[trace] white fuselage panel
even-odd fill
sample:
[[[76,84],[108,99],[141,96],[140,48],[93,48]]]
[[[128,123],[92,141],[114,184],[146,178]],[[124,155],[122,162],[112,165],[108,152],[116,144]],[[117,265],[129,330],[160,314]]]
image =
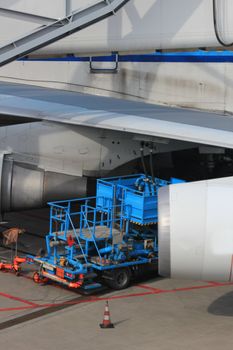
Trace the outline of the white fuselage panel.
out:
[[[40,54],[61,54],[74,53],[78,54],[111,52],[115,51],[122,52],[153,51],[157,49],[168,49],[219,46],[214,30],[213,15],[213,0],[208,0],[132,0],[114,16],[83,30],[45,48],[39,50]],[[54,2],[30,0],[9,2],[0,1],[1,8],[6,8],[31,14],[54,18],[65,17],[69,12],[86,7],[90,4],[98,2],[97,0],[88,1],[80,0],[57,0],[55,6]],[[0,12],[0,45],[42,25],[38,18],[25,16],[13,14]],[[218,0],[217,22],[222,39],[228,42],[233,41],[233,2],[229,0]]]

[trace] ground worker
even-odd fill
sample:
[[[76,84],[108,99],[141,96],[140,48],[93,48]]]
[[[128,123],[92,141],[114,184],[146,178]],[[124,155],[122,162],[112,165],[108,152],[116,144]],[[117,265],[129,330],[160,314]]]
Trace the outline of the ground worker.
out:
[[[17,243],[18,239],[20,234],[22,234],[27,230],[14,227],[16,228],[11,228],[6,230],[2,232],[3,238],[3,244],[5,245],[9,245],[13,243]]]

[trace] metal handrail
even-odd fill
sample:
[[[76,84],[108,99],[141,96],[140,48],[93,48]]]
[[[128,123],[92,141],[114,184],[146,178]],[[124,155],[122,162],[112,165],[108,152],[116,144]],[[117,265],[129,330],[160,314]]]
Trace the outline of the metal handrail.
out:
[[[84,251],[81,244],[79,237],[75,228],[72,221],[70,216],[68,212],[67,215],[67,216],[69,220],[73,230],[76,238],[77,240],[81,251],[84,259],[87,265],[88,262]]]
[[[118,73],[119,60],[119,56],[117,52],[115,55],[116,58],[115,63],[115,67],[111,68],[97,68],[93,66],[93,61],[91,56],[89,57],[89,61],[90,73],[95,74],[114,74]]]

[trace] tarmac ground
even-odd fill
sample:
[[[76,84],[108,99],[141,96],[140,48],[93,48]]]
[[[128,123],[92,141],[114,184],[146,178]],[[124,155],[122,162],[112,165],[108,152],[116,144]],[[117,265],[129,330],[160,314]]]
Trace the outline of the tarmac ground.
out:
[[[0,348],[23,350],[32,349],[37,350],[68,350],[72,349],[87,350],[123,349],[136,350],[152,350],[156,349],[169,350],[217,349],[226,350],[233,348],[233,284],[200,281],[165,279],[157,276],[150,279],[137,281],[128,288],[121,291],[103,290],[96,294],[85,296],[76,291],[66,289],[56,284],[37,285],[32,281],[33,265],[24,265],[21,276],[17,277],[12,273],[0,272]],[[6,222],[0,227],[1,231],[9,227],[17,226],[26,228],[27,232],[20,240],[18,249],[24,253],[31,252],[41,247],[43,243],[43,237],[48,228],[48,212],[46,208],[40,210],[9,214],[4,218]],[[109,301],[111,320],[116,328],[110,329],[102,329],[98,326],[103,320],[105,301]],[[0,247],[0,258],[10,259],[13,253],[10,249]]]

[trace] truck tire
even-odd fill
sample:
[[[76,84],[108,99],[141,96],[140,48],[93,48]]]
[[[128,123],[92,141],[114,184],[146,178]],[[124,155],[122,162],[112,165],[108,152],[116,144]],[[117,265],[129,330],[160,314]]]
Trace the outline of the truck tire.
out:
[[[108,284],[112,289],[119,290],[127,288],[129,286],[131,278],[131,272],[128,268],[125,268],[121,269],[117,269],[112,271],[111,275],[111,279],[108,280]]]

